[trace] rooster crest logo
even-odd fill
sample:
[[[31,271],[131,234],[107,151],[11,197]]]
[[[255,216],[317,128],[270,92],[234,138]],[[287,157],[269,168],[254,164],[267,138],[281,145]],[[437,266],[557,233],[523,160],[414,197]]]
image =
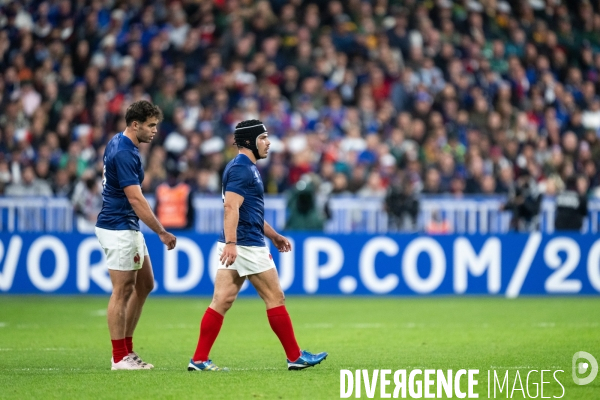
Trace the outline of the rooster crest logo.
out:
[[[139,264],[140,262],[140,257],[138,253],[136,253],[133,259],[134,263],[135,264]]]

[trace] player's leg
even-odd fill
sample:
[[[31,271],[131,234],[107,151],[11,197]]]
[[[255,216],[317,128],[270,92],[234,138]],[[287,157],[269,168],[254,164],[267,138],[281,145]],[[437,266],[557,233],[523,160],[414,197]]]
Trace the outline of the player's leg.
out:
[[[152,265],[144,238],[142,232],[136,232],[135,241],[136,247],[134,257],[142,253],[141,267],[138,271],[134,291],[128,304],[127,323],[127,336],[132,337],[140,317],[145,300],[154,288],[154,279]],[[130,352],[133,350],[132,344],[129,348]]]
[[[249,275],[248,278],[266,305],[268,319],[271,327],[279,339],[285,351],[288,360],[296,360],[300,355],[300,348],[297,343],[294,332],[291,320],[285,306],[285,297],[280,285],[276,269],[274,268],[257,274]]]
[[[285,297],[280,285],[277,272],[275,267],[257,274],[248,275],[248,278],[257,291],[259,295],[265,303],[267,310],[281,306],[284,306],[285,302]]]
[[[227,269],[218,269],[215,280],[215,286],[212,300],[209,307],[224,316],[233,304],[246,278],[244,277],[240,277],[237,270]]]
[[[109,274],[111,279],[113,290],[108,305],[107,317],[108,321],[110,335],[112,340],[121,339],[125,337],[126,333],[126,316],[127,304],[130,299],[133,292],[136,278],[136,271],[129,271],[109,270]]]
[[[200,325],[200,334],[196,350],[188,367],[188,371],[205,370],[214,371],[225,370],[214,365],[209,359],[209,353],[221,329],[225,313],[230,309],[237,296],[246,277],[240,277],[238,273],[235,269],[218,269],[215,281],[215,286],[213,298],[211,303],[205,312]]]
[[[119,363],[128,356],[128,352],[125,339],[127,322],[126,318],[127,304],[134,290],[136,271],[125,271],[109,269],[109,274],[112,282],[113,290],[108,304],[107,317],[108,324],[113,350],[113,358],[112,360],[113,366]]]
[[[138,269],[134,290],[127,305],[127,312],[126,317],[127,321],[126,330],[126,343],[129,355],[135,360],[143,363],[138,354],[134,352],[133,345],[133,335],[142,312],[143,306],[148,296],[154,287],[154,278],[151,261],[149,255],[145,254],[141,270]],[[153,368],[152,364],[146,363],[149,368]]]
[[[150,258],[146,254],[142,267],[137,274],[134,290],[127,305],[127,326],[126,333],[128,337],[132,337],[139,320],[145,302],[148,296],[154,287],[154,277]]]
[[[127,317],[128,304],[135,290],[136,277],[143,261],[139,255],[143,254],[143,246],[140,250],[140,245],[143,245],[143,238],[141,242],[137,231],[121,230],[113,231],[96,228],[97,236],[106,256],[106,262],[113,287],[113,291],[108,304],[107,317],[113,349],[112,369],[150,369],[145,365],[137,362],[128,355],[126,340],[128,322]]]
[[[286,353],[288,365],[288,369],[301,369],[319,364],[323,360],[327,357],[327,353],[312,354],[306,351],[300,349],[295,337],[293,326],[285,305],[285,297],[280,285],[276,269],[273,268],[257,274],[249,275],[248,278],[259,294],[265,303],[270,326],[279,339]]]

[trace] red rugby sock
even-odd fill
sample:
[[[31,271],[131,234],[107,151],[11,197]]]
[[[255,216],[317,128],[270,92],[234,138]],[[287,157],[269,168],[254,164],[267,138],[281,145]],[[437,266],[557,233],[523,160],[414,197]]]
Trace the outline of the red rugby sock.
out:
[[[196,350],[193,359],[196,362],[203,362],[208,360],[210,351],[219,333],[223,323],[224,316],[213,309],[208,307],[202,319],[200,326],[200,334]]]
[[[297,360],[300,356],[300,350],[295,337],[291,320],[284,304],[281,306],[275,307],[267,310],[267,314],[270,325],[272,329],[278,337],[285,351],[288,360],[293,361]]]
[[[124,357],[128,355],[128,352],[125,339],[123,338],[124,339],[111,340],[112,344],[113,360],[114,363],[117,363],[121,361]]]
[[[133,346],[132,337],[126,337],[125,340],[127,348],[128,354],[133,352]]]

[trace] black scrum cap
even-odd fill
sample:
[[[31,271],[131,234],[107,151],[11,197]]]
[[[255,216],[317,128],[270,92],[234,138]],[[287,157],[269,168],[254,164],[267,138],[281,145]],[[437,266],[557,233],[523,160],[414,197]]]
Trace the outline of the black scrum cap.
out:
[[[253,153],[257,160],[261,158],[258,152],[257,143],[257,138],[262,134],[267,133],[267,129],[261,121],[257,120],[248,120],[240,123],[236,126],[234,133],[234,144],[238,146],[250,149]]]

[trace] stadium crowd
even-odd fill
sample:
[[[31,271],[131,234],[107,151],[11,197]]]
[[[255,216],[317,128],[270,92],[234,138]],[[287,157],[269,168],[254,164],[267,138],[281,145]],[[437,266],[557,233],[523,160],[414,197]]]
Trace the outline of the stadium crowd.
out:
[[[600,2],[555,0],[429,0],[351,0],[343,1],[261,0],[131,1],[95,0],[4,1],[0,13],[0,192],[8,196],[31,195],[69,196],[79,210],[92,220],[99,210],[103,150],[110,137],[125,128],[124,111],[131,102],[147,98],[165,112],[159,135],[150,146],[140,146],[147,174],[142,189],[150,194],[174,171],[198,193],[220,194],[220,176],[226,162],[237,153],[232,137],[233,126],[243,119],[259,118],[267,125],[272,143],[269,158],[259,163],[267,194],[285,193],[307,174],[313,174],[320,195],[350,194],[385,197],[392,190],[410,194],[514,194],[517,180],[524,176],[541,193],[552,196],[563,190],[567,180],[577,177],[582,193],[599,197],[600,123]]]

